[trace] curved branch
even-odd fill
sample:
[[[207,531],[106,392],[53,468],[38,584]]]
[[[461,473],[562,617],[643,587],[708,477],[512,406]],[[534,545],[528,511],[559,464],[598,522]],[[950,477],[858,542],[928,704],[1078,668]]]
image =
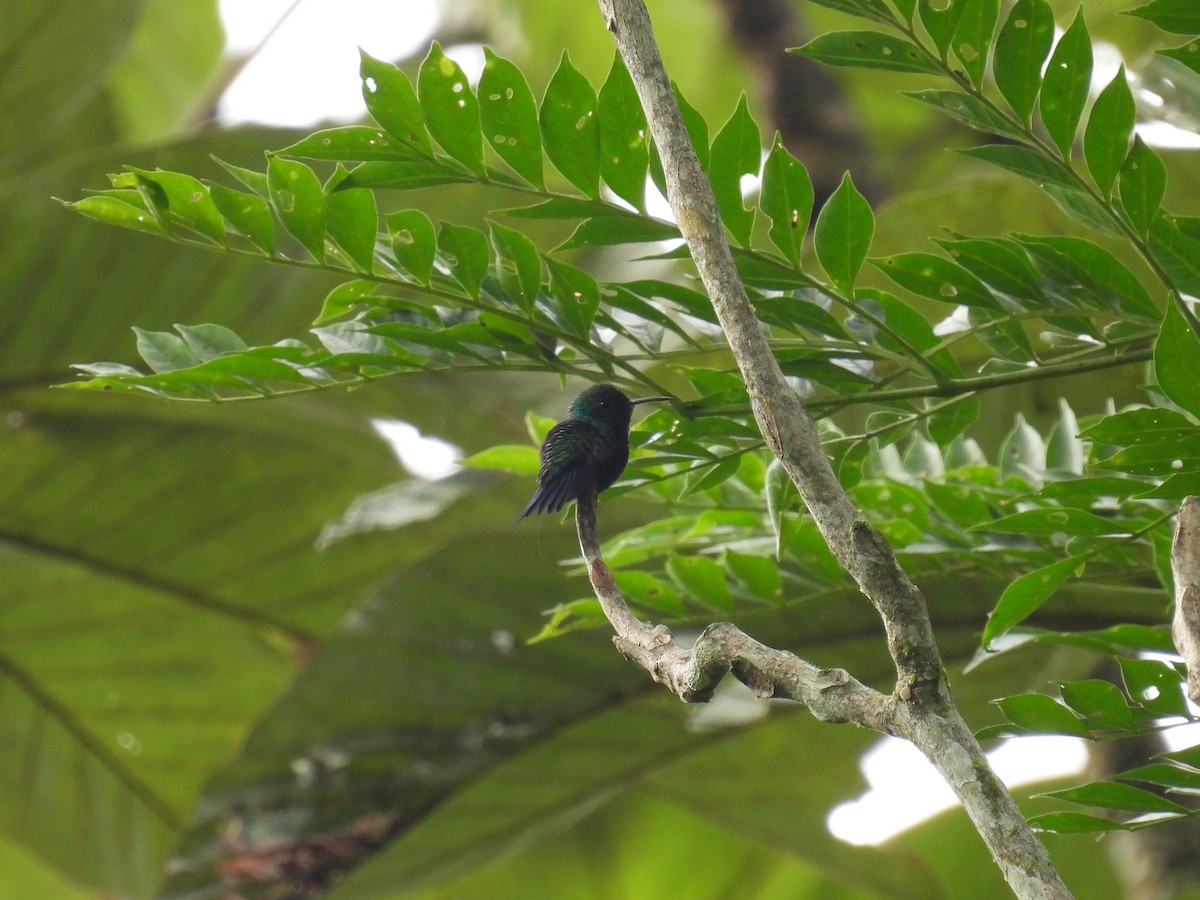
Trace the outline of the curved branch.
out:
[[[787,382],[753,312],[737,270],[711,188],[692,147],[656,44],[643,0],[600,0],[600,7],[639,96],[663,165],[671,205],[745,383],[759,429],[797,488],[830,549],[880,613],[897,673],[897,700],[874,704],[875,709],[893,708],[894,716],[878,716],[879,729],[908,738],[933,762],[959,798],[1014,892],[1021,897],[1071,897],[1045,852],[953,705],[923,596],[898,563],[893,550],[878,530],[862,519],[830,467],[811,415]],[[680,671],[684,680],[667,684],[696,692],[690,699],[704,699],[726,664],[736,675],[743,664],[740,649],[769,663],[788,663],[778,673],[800,672],[803,662],[752,642],[728,626],[717,626],[716,637],[732,636],[732,646],[713,640],[690,652],[674,649],[668,632],[639,623],[624,605],[597,553],[585,548],[591,578],[624,652],[627,645],[653,666],[661,659],[671,663],[661,674]],[[817,669],[803,687],[818,704],[835,685],[822,683]],[[581,545],[595,546],[584,501],[579,506]],[[770,680],[772,692],[787,678]],[[846,675],[844,685],[858,685]]]

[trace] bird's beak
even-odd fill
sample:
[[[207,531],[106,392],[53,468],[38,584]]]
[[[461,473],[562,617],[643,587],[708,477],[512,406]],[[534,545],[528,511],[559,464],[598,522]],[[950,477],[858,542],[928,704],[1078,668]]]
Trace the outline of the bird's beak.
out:
[[[669,401],[673,401],[675,398],[668,396],[653,396],[651,397],[647,397],[635,399],[630,401],[632,405],[636,405],[649,402]]]

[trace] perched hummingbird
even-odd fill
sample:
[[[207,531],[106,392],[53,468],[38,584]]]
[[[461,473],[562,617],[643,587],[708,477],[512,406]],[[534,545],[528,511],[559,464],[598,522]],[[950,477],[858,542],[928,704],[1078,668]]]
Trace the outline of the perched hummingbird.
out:
[[[634,406],[643,402],[672,400],[670,397],[649,397],[631,400],[611,384],[601,383],[588,388],[578,395],[569,407],[568,418],[552,427],[541,447],[537,490],[514,524],[534,512],[557,512],[568,502],[591,492],[599,493],[613,484],[627,465],[629,453],[628,435]]]

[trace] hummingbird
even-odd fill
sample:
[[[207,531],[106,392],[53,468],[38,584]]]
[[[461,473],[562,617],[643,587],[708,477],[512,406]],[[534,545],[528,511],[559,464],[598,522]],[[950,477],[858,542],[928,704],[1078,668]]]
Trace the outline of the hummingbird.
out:
[[[632,400],[611,384],[600,383],[586,389],[575,398],[568,410],[568,417],[551,428],[540,449],[540,468],[537,476],[538,486],[530,501],[515,521],[514,525],[532,513],[557,512],[568,502],[591,492],[599,493],[613,484],[627,466],[629,452],[628,435],[634,406],[641,403],[674,399],[665,395]]]

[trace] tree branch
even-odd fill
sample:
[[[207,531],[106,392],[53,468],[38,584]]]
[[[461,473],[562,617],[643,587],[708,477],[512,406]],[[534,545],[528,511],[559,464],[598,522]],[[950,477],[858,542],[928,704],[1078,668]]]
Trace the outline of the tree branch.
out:
[[[1021,897],[1071,897],[1048,856],[953,705],[923,596],[899,565],[893,551],[879,531],[861,518],[831,469],[812,417],[783,375],[749,303],[727,241],[712,190],[695,154],[662,63],[643,0],[599,0],[599,5],[639,95],[666,174],[669,201],[747,387],[755,418],[767,443],[794,482],[831,551],[879,611],[897,673],[897,698],[872,698],[848,674],[814,668],[790,654],[764,647],[728,624],[710,626],[691,651],[675,648],[666,630],[645,625],[629,612],[599,554],[594,527],[594,500],[581,500],[578,509],[580,537],[593,586],[617,634],[617,646],[686,700],[707,699],[722,673],[730,670],[762,696],[787,696],[789,689],[819,717],[853,722],[910,739],[934,764],[958,796],[1014,892]],[[862,700],[863,706],[835,701],[842,695]]]
[[[1172,625],[1172,633],[1174,644],[1185,662],[1188,676],[1187,694],[1193,702],[1200,702],[1200,497],[1188,496],[1182,502],[1178,515],[1171,553],[1176,605]]]

